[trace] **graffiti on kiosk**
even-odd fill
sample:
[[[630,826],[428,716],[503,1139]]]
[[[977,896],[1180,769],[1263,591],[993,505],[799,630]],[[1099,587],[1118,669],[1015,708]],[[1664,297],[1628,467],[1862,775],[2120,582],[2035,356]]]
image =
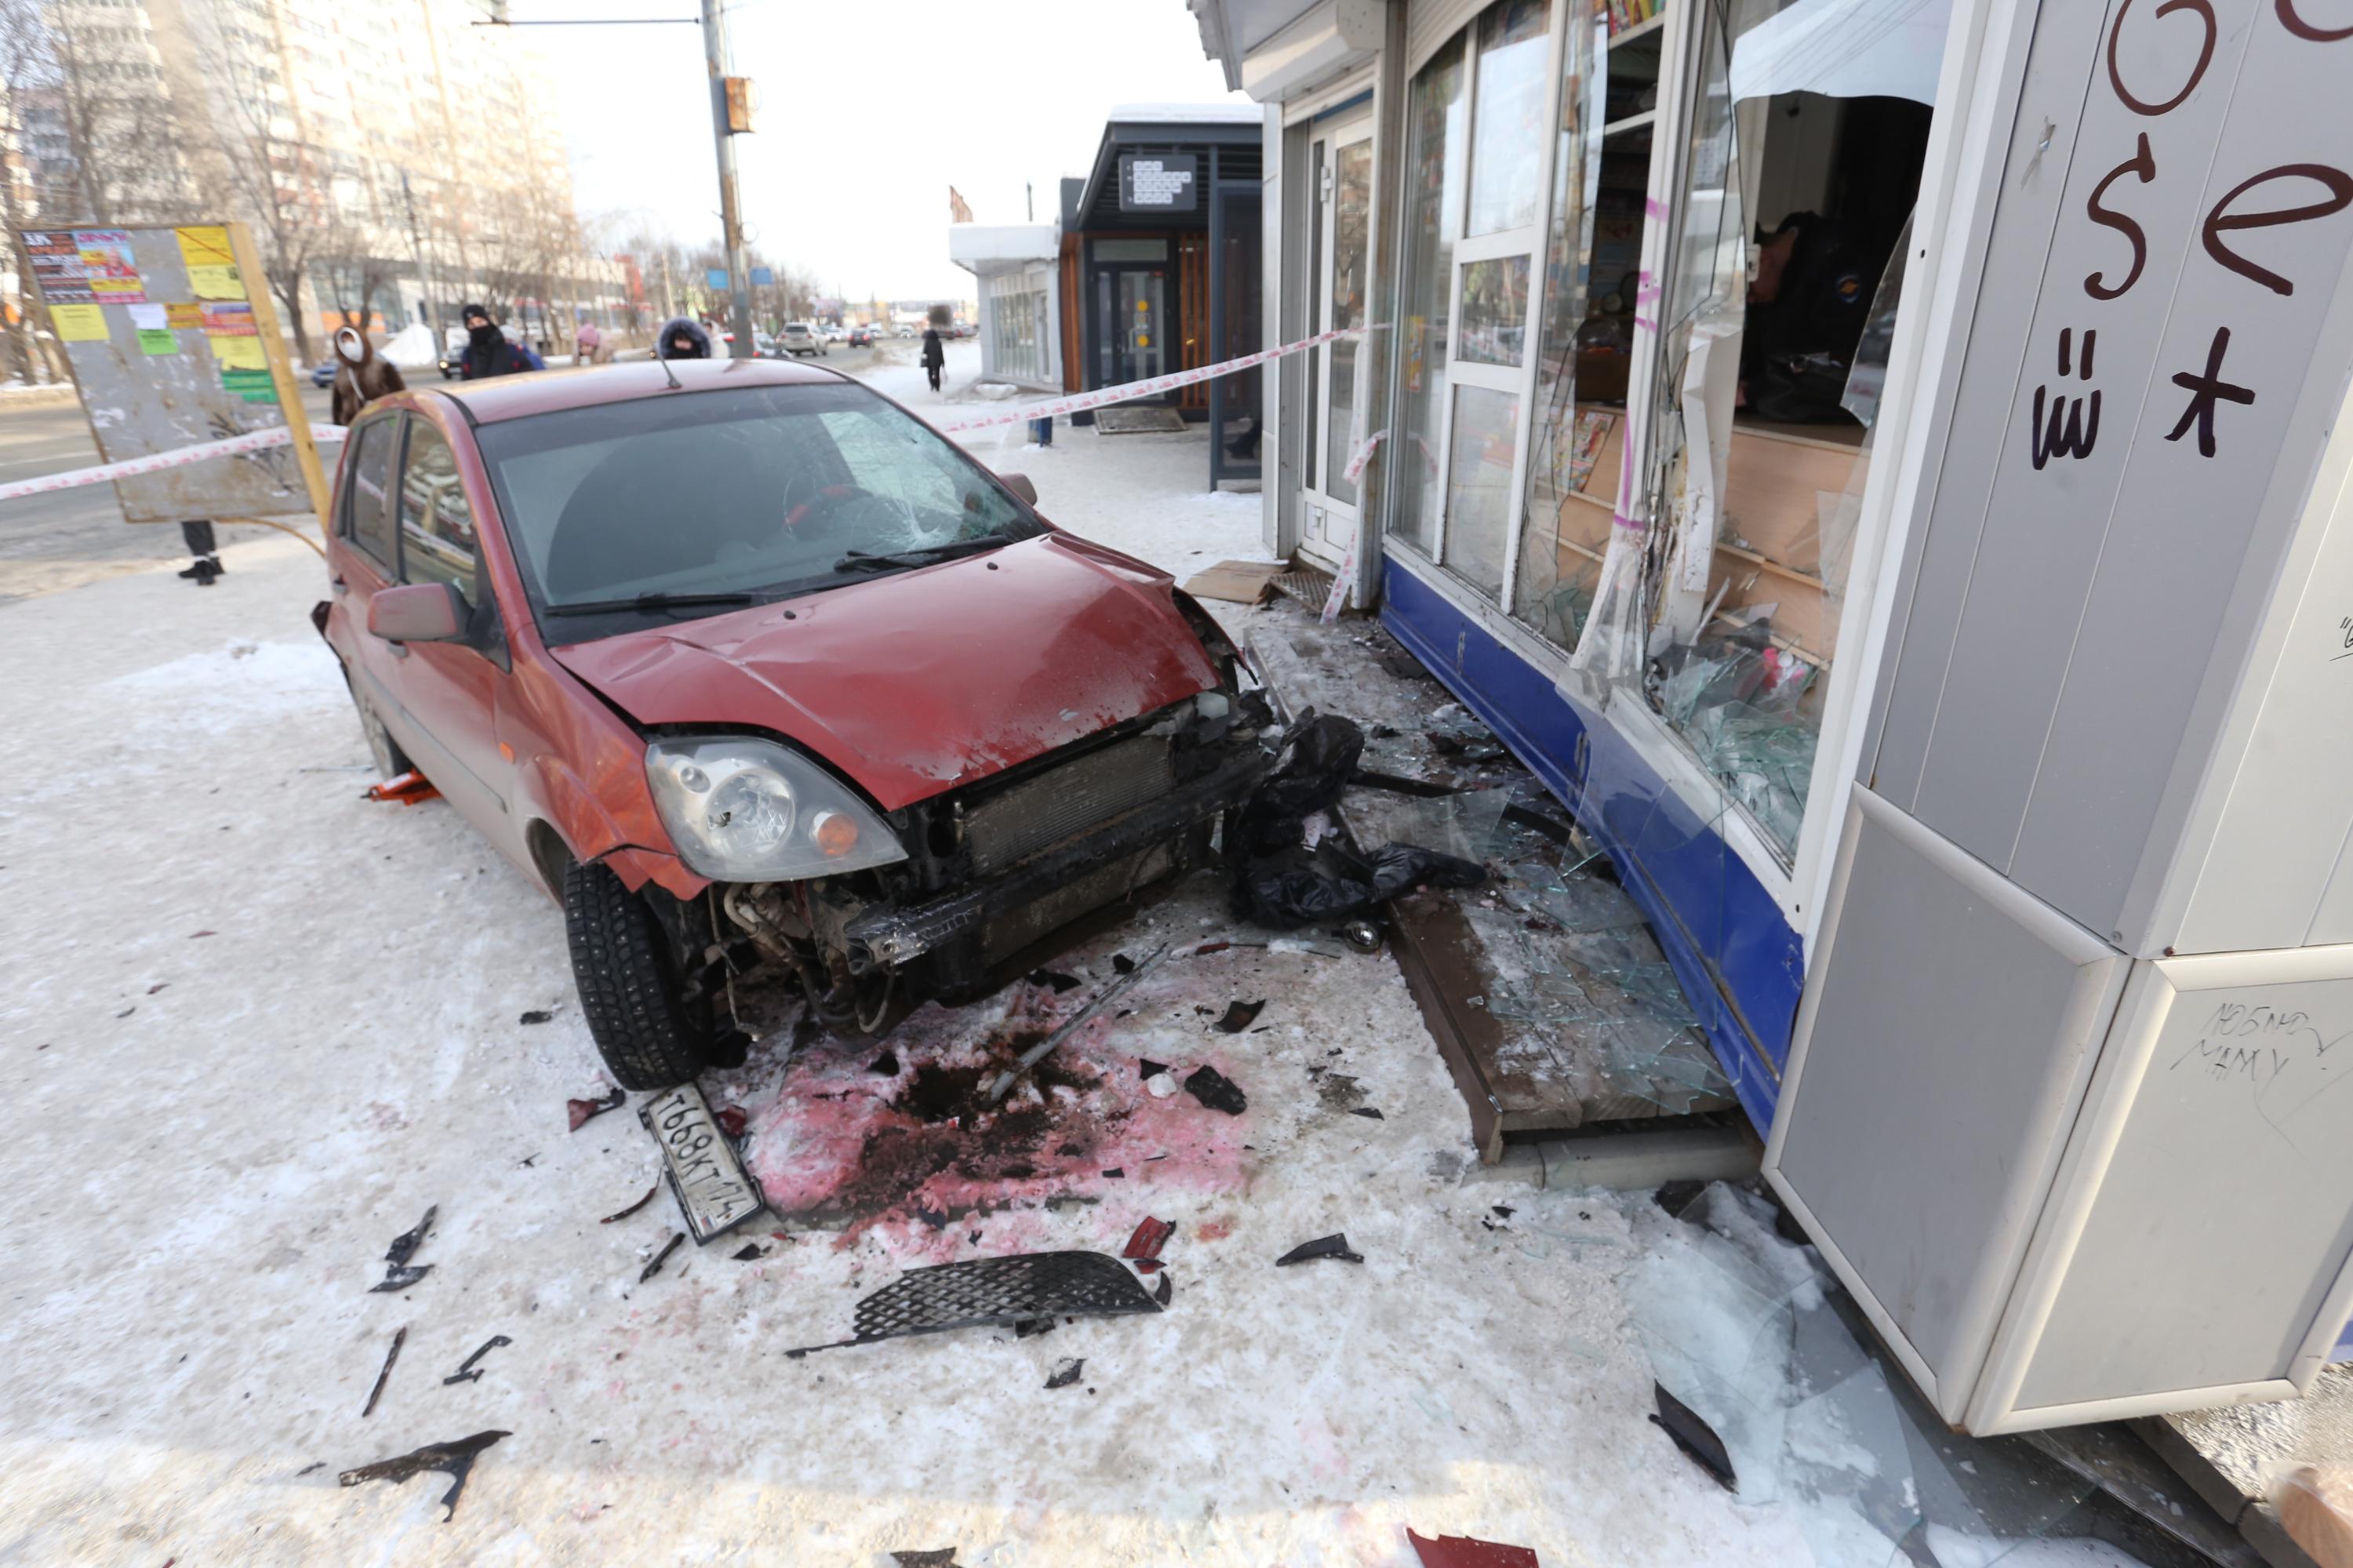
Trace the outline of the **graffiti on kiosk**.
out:
[[[2353,175],[2331,164],[2298,160],[2253,172],[2215,201],[2199,226],[2200,248],[2211,261],[2239,278],[2283,297],[2295,294],[2295,281],[2246,256],[2226,236],[2325,219],[2353,207]],[[2089,221],[2119,236],[2130,250],[2121,266],[2097,267],[2082,280],[2084,293],[2097,304],[2123,298],[2140,281],[2150,252],[2147,234],[2133,213],[2132,185],[2161,187],[2166,176],[2147,132],[2140,132],[2130,154],[2109,169],[2092,188],[2084,207]],[[2064,379],[2076,372],[2087,385],[2093,376],[2094,328],[2085,326],[2079,360],[2070,355],[2073,327],[2060,328],[2055,357],[2062,386],[2038,385],[2030,406],[2028,438],[2031,466],[2040,472],[2052,458],[2086,460],[2097,446],[2101,392],[2085,384],[2072,399]],[[2228,323],[2214,323],[2207,338],[2203,366],[2184,366],[2169,381],[2188,395],[2164,440],[2179,443],[2195,432],[2195,450],[2201,459],[2214,458],[2232,429],[2223,408],[2252,408],[2258,402],[2258,388],[2234,382],[2225,375],[2233,328]],[[2162,0],[2150,14],[2154,20],[2185,12],[2201,30],[2194,61],[2163,97],[2164,84],[2127,84],[2118,57],[2120,40],[2133,11],[2133,0],[2122,0],[2105,39],[2105,80],[2116,101],[2136,115],[2159,120],[2183,105],[2200,86],[2214,58],[2221,32],[2211,0]],[[2353,27],[2320,28],[2305,20],[2295,0],[2273,0],[2272,12],[2286,32],[2298,39],[2323,44],[2353,37]],[[2211,148],[2201,148],[2200,158],[2184,160],[2181,179],[2203,178]],[[2150,208],[2163,208],[2167,193],[2151,189]],[[2162,24],[2177,28],[2191,24],[2185,18]]]

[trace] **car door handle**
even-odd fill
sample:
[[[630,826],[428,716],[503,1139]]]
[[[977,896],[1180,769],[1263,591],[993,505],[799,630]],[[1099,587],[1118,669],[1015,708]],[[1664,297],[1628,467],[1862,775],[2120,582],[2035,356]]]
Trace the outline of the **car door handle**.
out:
[[[410,651],[403,642],[386,640],[385,646],[396,658],[405,659],[410,656]]]
[[[349,591],[348,583],[339,576],[331,579],[331,591],[338,596],[347,595]]]

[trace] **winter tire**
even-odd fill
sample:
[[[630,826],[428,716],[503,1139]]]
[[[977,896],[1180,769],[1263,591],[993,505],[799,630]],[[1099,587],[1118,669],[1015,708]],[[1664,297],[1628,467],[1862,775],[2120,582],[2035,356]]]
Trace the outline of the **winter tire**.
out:
[[[574,863],[564,873],[564,899],[569,949],[579,999],[593,1038],[615,1083],[628,1090],[663,1089],[691,1079],[710,1064],[712,1027],[705,1008],[692,1008],[682,998],[677,969],[661,927],[642,898],[628,890],[606,864]]]

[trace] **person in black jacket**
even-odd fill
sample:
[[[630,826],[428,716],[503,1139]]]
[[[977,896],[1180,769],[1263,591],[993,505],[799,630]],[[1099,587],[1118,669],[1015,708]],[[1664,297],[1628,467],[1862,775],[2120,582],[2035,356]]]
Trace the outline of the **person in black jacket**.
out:
[[[712,340],[707,329],[691,317],[679,316],[664,323],[656,338],[656,356],[663,360],[695,358],[710,358],[713,356]]]
[[[931,389],[935,392],[941,390],[944,355],[941,334],[935,325],[926,327],[922,339],[921,359],[927,374]]]
[[[481,304],[467,303],[461,316],[468,330],[469,343],[460,358],[460,378],[471,380],[545,369],[543,362],[527,344],[510,343]]]

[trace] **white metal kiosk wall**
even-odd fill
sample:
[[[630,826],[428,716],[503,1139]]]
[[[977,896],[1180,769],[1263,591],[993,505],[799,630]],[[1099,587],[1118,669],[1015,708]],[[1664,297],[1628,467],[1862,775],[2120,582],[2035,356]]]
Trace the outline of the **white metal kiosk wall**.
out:
[[[2353,349],[2353,122],[2342,107],[2353,26],[2304,0],[2052,1],[1989,9],[1981,79],[2011,108],[1978,191],[1976,308],[1957,313],[1927,467],[1916,494],[1880,675],[1767,1155],[1767,1171],[1945,1417],[1980,1434],[2294,1394],[2310,1383],[2353,1309],[2353,433],[2344,418]]]

